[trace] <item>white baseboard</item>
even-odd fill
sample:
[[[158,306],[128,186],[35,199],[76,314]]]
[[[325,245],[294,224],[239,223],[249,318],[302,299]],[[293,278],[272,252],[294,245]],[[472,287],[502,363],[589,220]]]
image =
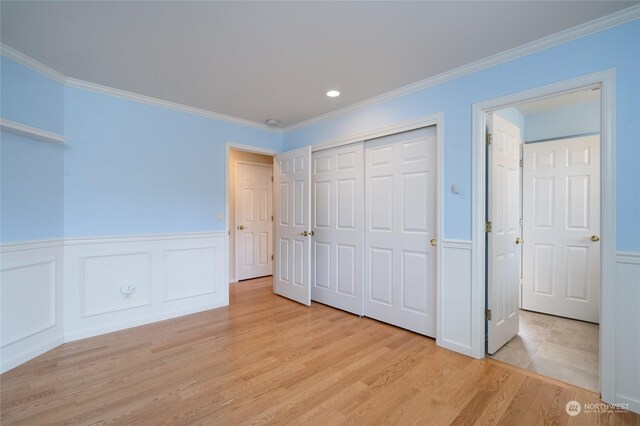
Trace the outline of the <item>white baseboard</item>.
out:
[[[64,343],[70,342],[82,339],[87,338],[131,328],[145,325],[160,321],[166,320],[196,313],[227,306],[228,303],[222,301],[209,305],[197,306],[177,311],[167,312],[147,317],[138,318],[134,320],[116,324],[111,324],[104,326],[91,329],[87,329],[72,333],[65,333],[64,338]]]
[[[13,355],[10,359],[6,359],[3,355],[0,367],[0,373],[3,373],[12,369],[45,353],[64,343],[64,337],[58,337],[46,342],[39,342],[32,347],[18,354]]]

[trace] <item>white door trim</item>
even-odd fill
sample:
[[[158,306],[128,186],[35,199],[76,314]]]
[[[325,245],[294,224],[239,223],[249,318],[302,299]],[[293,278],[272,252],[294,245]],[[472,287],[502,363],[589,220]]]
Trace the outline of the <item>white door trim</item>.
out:
[[[224,219],[225,247],[225,273],[224,282],[230,283],[229,278],[229,245],[230,231],[229,227],[230,221],[230,208],[229,204],[230,200],[230,178],[231,168],[229,163],[230,161],[230,153],[231,149],[248,152],[266,155],[275,155],[278,151],[266,148],[257,147],[226,141],[225,144],[225,170],[224,174],[225,178],[225,215]],[[237,272],[233,282],[237,282]],[[276,206],[274,202],[274,215]],[[227,293],[226,298],[228,304],[228,295]]]
[[[607,402],[615,402],[615,273],[616,246],[615,205],[615,70],[611,69],[473,104],[472,111],[472,284],[472,353],[475,358],[485,357],[485,320],[484,316],[486,287],[485,278],[485,261],[486,257],[484,231],[486,195],[484,180],[486,173],[485,144],[485,113],[512,106],[524,101],[551,96],[599,84],[601,88],[601,206],[602,260],[601,280],[602,284],[600,338],[600,387],[602,399]]]

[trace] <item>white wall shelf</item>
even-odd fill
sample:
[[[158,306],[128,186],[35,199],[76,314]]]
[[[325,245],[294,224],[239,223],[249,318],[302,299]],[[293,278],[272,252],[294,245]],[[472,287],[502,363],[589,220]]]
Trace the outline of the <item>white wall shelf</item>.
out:
[[[2,118],[0,118],[0,126],[1,130],[7,132],[15,134],[44,142],[63,143],[65,142],[65,137],[59,134],[23,124]]]

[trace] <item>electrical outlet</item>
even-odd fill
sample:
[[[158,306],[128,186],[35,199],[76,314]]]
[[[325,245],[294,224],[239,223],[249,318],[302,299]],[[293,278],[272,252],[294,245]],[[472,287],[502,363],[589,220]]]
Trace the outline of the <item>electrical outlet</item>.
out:
[[[136,292],[136,287],[130,284],[125,284],[120,287],[120,291],[124,298],[128,298],[133,294]]]

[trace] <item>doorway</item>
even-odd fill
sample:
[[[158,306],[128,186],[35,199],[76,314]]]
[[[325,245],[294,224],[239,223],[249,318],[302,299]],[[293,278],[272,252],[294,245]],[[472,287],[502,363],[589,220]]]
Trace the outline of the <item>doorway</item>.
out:
[[[600,123],[601,113],[600,84],[535,100],[523,102],[487,113],[487,227],[486,231],[487,275],[487,353],[498,360],[594,391],[599,391],[599,335],[601,283],[600,220],[601,201],[600,196]]]
[[[228,150],[228,180],[229,266],[230,282],[234,282],[272,275],[273,265],[274,206],[273,185],[273,155],[232,148]]]

